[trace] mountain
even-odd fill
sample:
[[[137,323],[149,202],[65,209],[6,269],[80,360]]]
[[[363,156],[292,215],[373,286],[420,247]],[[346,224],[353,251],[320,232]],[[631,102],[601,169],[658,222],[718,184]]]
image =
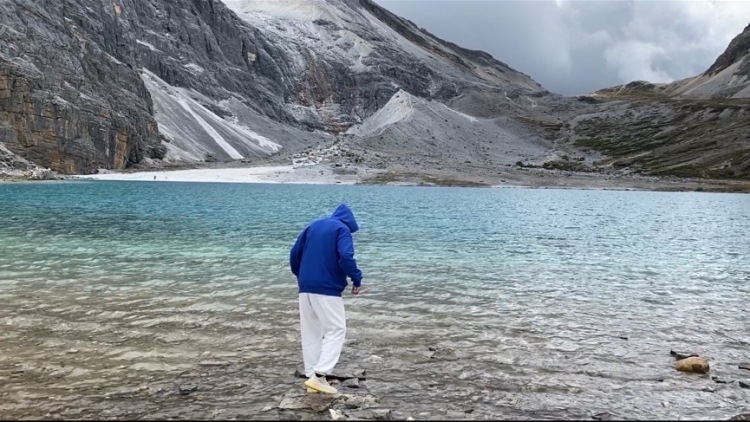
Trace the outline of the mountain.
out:
[[[622,169],[653,175],[670,175],[701,178],[750,179],[750,24],[742,32],[732,40],[724,53],[702,74],[672,83],[660,84],[638,81],[597,91],[581,99],[600,103],[597,109],[579,115],[569,121],[561,131],[559,141],[580,148],[590,148],[606,155],[596,164],[600,167]]]
[[[321,164],[338,171],[369,175],[372,180],[398,179],[401,174],[424,178],[500,180],[513,171],[555,178],[573,172],[666,175],[747,179],[750,175],[748,145],[748,28],[704,74],[669,84],[632,83],[573,98],[551,93],[531,78],[484,52],[465,49],[436,36],[368,0],[31,0],[0,1],[0,171],[41,166],[63,173],[93,173],[99,169],[158,168],[218,163],[222,165],[281,163],[298,165]]]
[[[11,152],[62,173],[87,173],[95,170],[212,161],[251,161],[273,155],[286,157],[311,146],[330,145],[346,132],[367,145],[367,138],[376,135],[358,127],[403,92],[428,104],[441,104],[440,112],[453,117],[465,111],[486,120],[479,125],[489,138],[518,144],[521,150],[540,151],[533,129],[512,130],[492,119],[519,115],[537,107],[543,98],[566,102],[529,78],[483,52],[467,50],[436,37],[367,0],[274,0],[270,1],[162,0],[14,0],[0,4],[0,139]],[[477,121],[461,118],[442,133],[451,143],[440,148],[463,149]],[[405,132],[388,142],[398,144],[412,141],[415,134]],[[450,157],[450,151],[442,151],[439,158]]]

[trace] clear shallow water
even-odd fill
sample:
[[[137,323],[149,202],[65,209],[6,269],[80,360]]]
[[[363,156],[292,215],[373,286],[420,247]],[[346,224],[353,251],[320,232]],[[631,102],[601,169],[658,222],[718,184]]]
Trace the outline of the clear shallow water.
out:
[[[573,190],[215,184],[143,182],[0,183],[0,417],[167,417],[188,418],[276,417],[260,410],[278,402],[278,396],[300,382],[290,376],[299,363],[295,282],[287,267],[288,249],[307,221],[329,213],[341,200],[350,203],[363,229],[354,236],[366,290],[362,297],[346,297],[349,331],[341,365],[356,363],[367,368],[367,387],[398,415],[419,418],[587,418],[604,410],[622,418],[721,418],[750,410],[750,390],[713,382],[710,377],[676,373],[669,349],[696,352],[711,358],[711,375],[732,381],[750,379],[737,365],[750,359],[750,195]],[[430,360],[429,346],[451,347],[460,359],[453,361]],[[188,397],[174,393],[174,383],[196,384],[200,389]]]

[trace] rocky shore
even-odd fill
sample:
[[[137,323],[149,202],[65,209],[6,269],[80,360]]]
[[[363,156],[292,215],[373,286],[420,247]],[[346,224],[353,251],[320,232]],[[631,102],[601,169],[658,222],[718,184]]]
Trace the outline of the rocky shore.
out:
[[[251,164],[239,163],[222,163],[186,166],[175,166],[170,169],[142,169],[119,172],[107,172],[90,175],[69,176],[76,179],[123,180],[189,181],[267,183],[357,184],[471,187],[517,187],[628,190],[728,192],[745,193],[750,192],[750,181],[649,176],[622,172],[599,173],[567,171],[557,169],[511,166],[490,169],[479,166],[466,165],[460,168],[428,168],[418,165],[411,166],[396,164],[380,167],[369,166],[364,164],[340,162],[304,162],[294,161],[291,165],[285,160],[268,160]]]

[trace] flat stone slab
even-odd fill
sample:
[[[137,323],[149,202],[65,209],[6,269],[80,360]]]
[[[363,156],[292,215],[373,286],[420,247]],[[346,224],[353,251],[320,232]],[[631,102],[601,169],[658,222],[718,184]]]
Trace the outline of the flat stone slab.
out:
[[[282,410],[306,410],[314,412],[323,412],[330,408],[333,402],[337,399],[336,395],[321,394],[315,393],[308,393],[300,388],[286,393],[280,401],[278,408]]]

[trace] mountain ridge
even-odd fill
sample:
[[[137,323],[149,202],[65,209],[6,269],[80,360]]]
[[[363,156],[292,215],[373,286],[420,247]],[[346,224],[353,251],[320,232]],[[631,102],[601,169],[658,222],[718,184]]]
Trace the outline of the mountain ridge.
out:
[[[531,78],[485,52],[466,49],[434,35],[368,0],[131,0],[13,0],[0,4],[0,142],[10,154],[63,173],[92,173],[99,169],[158,168],[215,163],[291,162],[312,147],[325,152],[317,161],[347,168],[355,162],[364,169],[414,169],[416,173],[445,168],[457,173],[490,174],[533,168],[613,174],[633,172],[646,174],[748,178],[743,134],[746,109],[744,98],[726,98],[745,93],[741,52],[745,43],[741,33],[705,74],[670,84],[631,83],[601,90],[587,96],[567,97],[552,93]],[[651,133],[649,119],[686,130]],[[397,105],[407,100],[412,104],[408,116]],[[17,159],[4,158],[0,161],[20,163]],[[716,126],[717,118],[730,126]],[[644,137],[631,140],[630,132]],[[675,148],[689,151],[674,155]],[[717,139],[706,139],[718,130]]]

